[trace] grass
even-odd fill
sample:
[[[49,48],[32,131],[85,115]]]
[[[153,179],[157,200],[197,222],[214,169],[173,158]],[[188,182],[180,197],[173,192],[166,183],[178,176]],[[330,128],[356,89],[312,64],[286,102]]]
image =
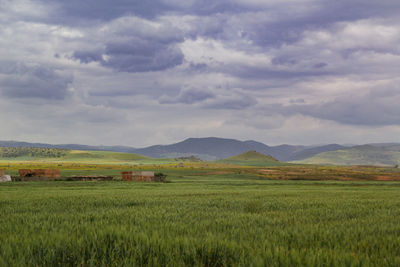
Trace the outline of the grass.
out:
[[[397,146],[389,147],[385,148],[368,145],[363,145],[350,148],[333,151],[326,152],[318,154],[312,157],[302,160],[294,161],[294,163],[320,164],[343,165],[373,165],[390,166],[394,166],[400,164],[400,152]]]
[[[105,151],[95,151],[73,150],[58,149],[38,148],[25,148],[27,147],[10,148],[0,147],[0,162],[21,162],[23,163],[28,162],[57,163],[69,162],[78,163],[114,164],[124,164],[122,163],[130,164],[134,163],[141,164],[147,164],[171,162],[173,159],[154,159],[137,154]]]
[[[190,164],[183,167],[171,165],[163,166],[163,172],[168,173],[171,183],[89,182],[17,182],[0,184],[0,266],[225,266],[239,265],[246,266],[400,266],[400,182],[360,181],[302,181],[272,180],[259,174],[257,168],[228,168],[226,164],[220,167]],[[97,165],[96,173],[105,167]],[[364,172],[373,172],[367,168]]]
[[[220,160],[217,162],[233,164],[234,165],[255,166],[259,167],[266,166],[278,166],[289,165],[288,163],[284,162],[280,162],[278,161],[274,158],[270,156],[259,153],[255,151],[249,151],[244,153],[225,159]]]

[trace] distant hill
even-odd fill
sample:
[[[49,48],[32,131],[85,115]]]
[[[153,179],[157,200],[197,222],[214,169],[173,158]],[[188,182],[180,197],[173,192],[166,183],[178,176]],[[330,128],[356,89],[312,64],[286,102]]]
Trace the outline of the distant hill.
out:
[[[50,148],[17,147],[0,147],[0,160],[18,161],[18,160],[41,161],[62,161],[85,162],[128,162],[144,160],[149,160],[149,158],[145,156],[130,153],[126,153],[105,151],[93,151],[77,150],[73,150]]]
[[[181,142],[167,145],[155,145],[143,148],[136,148],[125,146],[93,146],[74,144],[67,144],[55,145],[39,143],[32,143],[12,141],[0,141],[0,146],[13,147],[26,147],[51,148],[72,150],[99,151],[110,151],[139,154],[153,158],[176,158],[193,156],[203,160],[218,160],[234,156],[245,152],[254,150],[264,154],[270,155],[280,161],[291,161],[304,160],[315,156],[320,153],[347,149],[347,147],[335,144],[312,146],[283,145],[271,146],[253,140],[243,141],[238,140],[213,137],[205,138],[189,138]],[[376,147],[392,148],[397,147],[400,151],[400,144],[390,143],[386,144],[371,144],[371,146]]]
[[[400,164],[400,148],[399,144],[373,144],[367,145],[357,146],[349,148],[332,151],[321,153],[305,159],[299,161],[295,161],[296,163],[319,164],[342,165],[373,165],[392,166]]]
[[[245,152],[254,150],[264,154],[267,154],[281,161],[289,161],[301,159],[304,159],[322,152],[343,148],[345,147],[339,145],[307,146],[284,145],[274,146],[269,146],[259,142],[251,140],[245,141],[241,141],[233,139],[228,139],[212,137],[206,138],[190,138],[178,143],[167,145],[158,145],[140,149],[136,149],[129,151],[139,154],[157,158],[188,156],[193,155],[202,159],[203,160],[216,160],[231,157]]]
[[[235,156],[220,160],[218,162],[228,163],[237,165],[258,166],[271,166],[282,165],[283,163],[268,155],[263,154],[255,151],[249,151]]]
[[[162,158],[194,155],[204,160],[215,160],[228,157],[251,150],[257,150],[264,153],[269,150],[269,146],[255,141],[240,141],[232,139],[227,139],[211,137],[207,138],[190,138],[178,143],[167,145],[161,145],[153,146],[141,149],[135,149],[135,153],[157,158]]]
[[[304,148],[297,151],[295,151],[289,155],[285,158],[285,161],[289,161],[305,159],[324,152],[334,151],[342,149],[346,149],[346,147],[341,145],[335,144],[328,144],[330,145],[325,145],[308,148]]]

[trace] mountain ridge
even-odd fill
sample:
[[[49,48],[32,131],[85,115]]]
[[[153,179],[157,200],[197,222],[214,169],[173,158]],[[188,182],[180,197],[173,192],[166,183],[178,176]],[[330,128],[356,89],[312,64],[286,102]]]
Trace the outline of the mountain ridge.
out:
[[[117,145],[113,146],[96,146],[76,144],[57,144],[33,143],[18,141],[0,141],[0,146],[7,147],[14,147],[23,146],[28,147],[53,148],[79,150],[109,151],[140,154],[141,155],[154,158],[170,158],[191,156],[195,156],[204,160],[216,160],[228,158],[245,152],[254,150],[263,154],[270,155],[280,161],[301,161],[315,156],[321,153],[351,148],[338,144],[316,145],[312,146],[296,145],[290,145],[286,144],[274,146],[270,146],[258,141],[250,140],[242,141],[234,139],[214,137],[206,137],[204,138],[188,138],[180,142],[166,145],[156,145],[140,148],[136,148],[128,146]],[[400,151],[400,144],[396,143],[380,143],[378,144],[368,144],[372,147],[394,147]]]

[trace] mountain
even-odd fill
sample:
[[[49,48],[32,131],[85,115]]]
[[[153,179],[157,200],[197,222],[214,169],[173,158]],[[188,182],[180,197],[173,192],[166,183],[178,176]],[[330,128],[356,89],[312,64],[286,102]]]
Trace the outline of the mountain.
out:
[[[216,160],[225,159],[243,153],[250,151],[256,151],[263,154],[269,155],[280,161],[287,161],[303,163],[342,165],[400,165],[400,143],[378,143],[352,147],[335,144],[312,146],[301,146],[289,145],[269,146],[253,140],[243,141],[213,137],[205,138],[190,138],[180,142],[168,145],[158,145],[142,148],[136,148],[125,146],[92,146],[76,144],[64,144],[54,145],[42,143],[33,143],[13,141],[0,141],[0,147],[28,147],[58,149],[96,151],[108,151],[130,153],[138,154],[154,158],[173,158],[193,156],[197,157],[203,160]]]
[[[334,151],[324,152],[305,159],[293,162],[299,163],[314,164],[344,165],[371,165],[392,166],[400,164],[400,144],[368,144],[366,145],[356,146],[349,148],[341,149]]]
[[[325,151],[331,151],[342,147],[338,145],[312,146],[299,146],[289,145],[269,146],[259,142],[251,140],[245,141],[212,137],[205,138],[189,138],[181,142],[168,145],[158,145],[142,148],[134,148],[126,146],[93,146],[74,144],[67,144],[53,145],[41,143],[32,143],[12,141],[0,141],[0,146],[5,147],[27,147],[50,148],[77,150],[111,151],[118,152],[133,153],[155,158],[171,158],[191,156],[195,156],[204,160],[216,160],[230,157],[245,152],[254,150],[264,154],[267,154],[281,161],[288,161],[304,159]]]
[[[235,156],[220,160],[218,162],[234,164],[235,165],[259,166],[266,166],[281,165],[282,163],[270,156],[254,151],[249,151]]]
[[[228,157],[252,150],[256,150],[266,154],[270,147],[264,144],[254,141],[240,141],[232,139],[227,139],[211,137],[207,138],[190,138],[178,143],[167,145],[161,145],[153,146],[141,149],[136,149],[135,153],[157,158],[162,157],[172,157],[193,155],[205,160],[215,160]]]
[[[190,138],[178,143],[167,145],[160,145],[129,151],[135,153],[155,158],[184,156],[193,155],[204,160],[216,160],[230,157],[249,151],[256,151],[265,154],[270,155],[280,161],[286,161],[299,160],[307,158],[322,152],[337,150],[346,147],[336,144],[317,146],[301,146],[289,145],[269,146],[259,142],[251,140],[245,141],[241,141],[233,139],[228,139],[212,137],[207,138]]]

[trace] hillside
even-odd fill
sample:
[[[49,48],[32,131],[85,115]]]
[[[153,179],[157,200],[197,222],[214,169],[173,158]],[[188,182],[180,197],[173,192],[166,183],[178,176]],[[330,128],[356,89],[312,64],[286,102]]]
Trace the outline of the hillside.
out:
[[[328,145],[318,146],[314,147],[301,149],[292,153],[285,158],[285,161],[289,161],[305,159],[324,152],[334,151],[342,149],[345,149],[346,147],[336,144],[330,144]]]
[[[306,159],[294,162],[298,163],[315,164],[343,165],[373,165],[392,166],[400,164],[400,153],[398,145],[363,145],[361,146],[357,146],[350,148],[327,152],[321,153]]]
[[[241,141],[233,139],[228,139],[212,137],[206,138],[190,138],[178,143],[167,145],[158,145],[145,148],[132,150],[132,152],[156,158],[174,157],[194,155],[204,160],[215,160],[222,159],[250,151],[254,150],[264,154],[267,154],[281,161],[288,161],[304,159],[322,152],[336,150],[344,147],[337,144],[317,146],[303,146],[289,145],[269,146],[259,142],[251,140],[245,141]]]
[[[249,151],[235,156],[220,160],[217,162],[227,163],[237,165],[258,166],[272,166],[281,165],[285,163],[280,162],[274,158],[268,155],[263,154],[255,151]]]
[[[126,153],[103,151],[95,151],[73,150],[49,148],[20,147],[0,147],[0,160],[15,161],[49,161],[47,162],[56,161],[91,162],[128,162],[144,160],[149,160],[149,158],[144,156],[139,155],[130,153]]]
[[[226,158],[246,152],[254,150],[264,154],[270,155],[280,161],[291,161],[308,159],[318,154],[325,152],[347,149],[347,147],[336,144],[308,146],[288,145],[269,146],[253,140],[243,141],[238,140],[213,137],[205,138],[189,138],[181,142],[167,145],[157,145],[141,148],[136,148],[125,146],[92,146],[73,144],[55,145],[39,143],[32,143],[12,141],[0,141],[0,146],[13,147],[25,147],[48,148],[72,150],[99,151],[111,151],[138,154],[153,158],[174,158],[194,156],[203,160],[217,160]],[[400,150],[400,145],[395,143],[389,143],[385,144],[371,144],[371,146],[389,149],[395,149]]]
[[[161,158],[193,155],[205,160],[214,160],[228,157],[251,150],[258,150],[265,153],[270,148],[267,145],[253,141],[242,141],[231,139],[227,139],[211,137],[207,138],[190,138],[178,143],[167,145],[161,145],[153,146],[141,149],[135,149],[136,153],[152,157]]]

